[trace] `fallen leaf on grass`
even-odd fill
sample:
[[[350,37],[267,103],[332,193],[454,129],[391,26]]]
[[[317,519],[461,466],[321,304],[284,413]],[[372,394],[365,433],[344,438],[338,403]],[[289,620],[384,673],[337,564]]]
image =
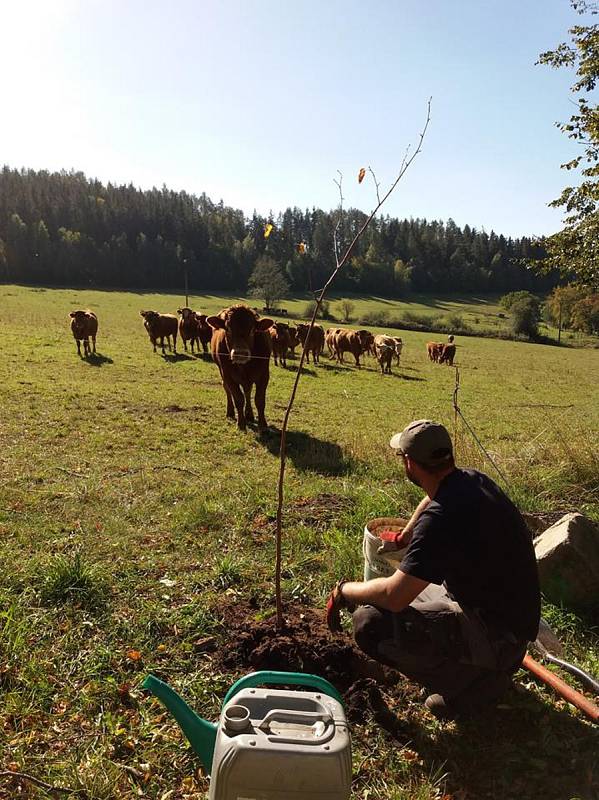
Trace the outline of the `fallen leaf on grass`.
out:
[[[129,703],[132,699],[130,693],[131,685],[128,683],[122,683],[118,688],[118,694],[120,698],[123,703]]]
[[[127,658],[132,661],[137,661],[141,660],[142,656],[140,651],[132,649],[128,651],[127,652]]]
[[[401,754],[406,761],[410,762],[416,762],[420,761],[420,757],[418,753],[408,748],[404,748],[401,752]]]

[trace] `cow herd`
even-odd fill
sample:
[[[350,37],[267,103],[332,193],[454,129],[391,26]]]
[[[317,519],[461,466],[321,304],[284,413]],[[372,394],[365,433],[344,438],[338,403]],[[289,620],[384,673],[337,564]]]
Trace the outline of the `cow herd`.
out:
[[[452,367],[455,356],[456,348],[453,335],[448,336],[448,343],[436,342],[428,342],[426,346],[429,359],[436,363],[445,363]]]
[[[193,355],[195,346],[199,354],[201,343],[204,354],[208,352],[208,348],[212,335],[212,328],[206,323],[206,314],[199,314],[187,307],[178,309],[179,318],[172,314],[164,314],[154,311],[140,311],[147,332],[155,353],[157,342],[165,355],[165,338],[169,349],[176,353],[177,332],[180,336],[186,351],[188,351],[188,341]]]
[[[159,346],[164,354],[167,346],[175,355],[178,335],[186,349],[208,352],[209,344],[213,361],[218,365],[227,403],[226,417],[237,421],[238,428],[245,431],[247,423],[255,420],[251,400],[253,388],[259,430],[266,430],[265,406],[271,354],[275,364],[285,368],[289,352],[295,355],[295,347],[301,345],[307,363],[318,363],[326,347],[330,358],[342,364],[346,353],[354,357],[356,366],[360,367],[360,358],[368,354],[375,357],[383,374],[390,374],[393,357],[399,366],[403,345],[402,339],[384,334],[375,335],[364,329],[329,328],[325,331],[321,325],[315,324],[312,328],[306,323],[291,324],[260,317],[254,310],[242,303],[224,309],[217,315],[200,314],[187,307],[178,309],[178,316],[154,311],[139,311],[154,350]],[[70,312],[71,328],[80,356],[82,341],[86,358],[91,354],[90,338],[96,354],[97,315],[88,309]],[[446,343],[429,342],[426,346],[430,361],[452,365],[456,348],[451,335]]]

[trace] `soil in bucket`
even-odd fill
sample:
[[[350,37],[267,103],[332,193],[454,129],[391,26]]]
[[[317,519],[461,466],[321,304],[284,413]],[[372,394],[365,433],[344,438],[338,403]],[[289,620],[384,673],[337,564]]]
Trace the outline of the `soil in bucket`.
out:
[[[385,577],[395,573],[408,547],[382,556],[378,554],[378,549],[382,542],[378,535],[383,531],[390,531],[398,534],[407,524],[407,520],[395,517],[383,517],[372,519],[367,522],[364,529],[363,547],[364,563],[364,580],[369,580],[378,577]]]

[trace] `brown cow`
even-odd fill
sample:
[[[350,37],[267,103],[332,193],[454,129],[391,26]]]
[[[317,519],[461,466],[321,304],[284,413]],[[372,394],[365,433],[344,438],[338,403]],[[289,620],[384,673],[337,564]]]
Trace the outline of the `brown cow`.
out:
[[[214,330],[211,342],[212,359],[217,363],[227,398],[227,417],[235,420],[235,409],[237,413],[237,423],[240,430],[246,430],[246,421],[253,422],[254,418],[251,402],[251,388],[255,385],[255,403],[258,414],[258,430],[265,430],[267,426],[265,415],[266,391],[269,380],[269,365],[271,350],[271,337],[268,330],[273,324],[273,320],[267,318],[261,319],[251,308],[240,304],[222,310],[218,316],[209,316],[206,321]]]
[[[172,349],[176,355],[176,345],[178,326],[178,320],[176,316],[171,314],[164,314],[154,311],[140,311],[140,315],[144,318],[144,325],[148,333],[154,352],[156,352],[156,345],[159,338],[163,355],[165,355],[165,349],[164,340],[166,336],[168,347],[171,348],[170,336],[173,342]]]
[[[207,323],[207,315],[194,312],[196,323],[197,338],[202,345],[204,354],[208,352],[208,345],[210,344],[213,332],[213,328]],[[199,350],[199,343],[198,345],[198,352]]]
[[[289,348],[293,357],[295,357],[295,349],[300,343],[298,336],[297,329],[295,326],[289,325],[289,340],[290,338]]]
[[[287,323],[275,322],[269,331],[272,341],[272,350],[275,365],[278,365],[278,358],[282,367],[286,367],[286,359],[288,350],[290,346],[290,342],[289,327]]]
[[[349,352],[353,354],[356,362],[356,366],[360,367],[360,363],[359,358],[362,352],[362,345],[360,337],[356,331],[339,329],[333,336],[333,345],[336,357],[339,363],[344,363],[343,356],[344,352]]]
[[[314,363],[318,363],[320,355],[324,347],[325,338],[324,329],[319,324],[315,324],[308,338],[309,323],[299,323],[297,326],[297,332],[298,338],[301,343],[306,353],[306,363],[309,363],[309,356],[311,351]]]
[[[72,333],[76,341],[79,356],[81,356],[81,351],[80,342],[83,341],[84,349],[84,356],[87,357],[91,354],[89,339],[91,337],[93,345],[93,353],[96,353],[96,337],[98,326],[98,322],[96,314],[89,310],[77,310],[70,313],[71,322],[70,325]]]
[[[178,326],[180,336],[183,342],[185,351],[187,351],[187,341],[190,341],[192,355],[194,351],[194,344],[196,344],[199,352],[198,327],[196,313],[188,307],[177,309],[177,313],[181,316]]]
[[[453,365],[453,361],[455,356],[456,348],[456,344],[443,344],[441,354],[438,360],[438,363],[445,363],[451,366]]]
[[[396,351],[396,343],[393,337],[386,335],[376,335],[374,338],[375,353],[383,374],[391,374],[391,368],[392,358]]]
[[[328,350],[330,360],[335,357],[334,344],[334,335],[342,329],[336,328],[328,328],[325,332],[325,344]]]
[[[426,345],[429,359],[434,362],[438,362],[442,352],[443,347],[443,343],[433,342],[428,342]]]
[[[365,329],[356,331],[360,339],[362,347],[362,354],[367,354],[376,355],[374,348],[374,335]]]
[[[401,354],[403,349],[403,341],[401,337],[391,337],[394,341],[395,345],[395,349],[396,363],[399,367]]]

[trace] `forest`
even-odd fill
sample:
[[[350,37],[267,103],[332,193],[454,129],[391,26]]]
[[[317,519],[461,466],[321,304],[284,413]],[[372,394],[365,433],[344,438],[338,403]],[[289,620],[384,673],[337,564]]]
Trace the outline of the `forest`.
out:
[[[132,185],[105,184],[80,172],[19,170],[5,166],[0,173],[0,280],[13,283],[55,286],[86,286],[132,289],[179,289],[187,276],[190,291],[231,291],[244,294],[257,259],[266,253],[280,267],[292,292],[314,291],[321,287],[334,267],[333,232],[339,220],[339,210],[289,208],[276,215],[246,217],[243,212],[207,198],[163,187],[144,191]],[[513,238],[464,225],[462,229],[452,220],[398,219],[383,215],[375,219],[357,245],[354,256],[336,283],[338,291],[374,294],[385,297],[403,297],[411,291],[436,293],[529,291],[546,292],[558,284],[558,272],[541,276],[529,265],[545,257],[542,244],[529,237]],[[343,211],[338,234],[341,249],[349,243],[367,215],[352,208]],[[265,238],[265,227],[272,223],[271,235]]]

